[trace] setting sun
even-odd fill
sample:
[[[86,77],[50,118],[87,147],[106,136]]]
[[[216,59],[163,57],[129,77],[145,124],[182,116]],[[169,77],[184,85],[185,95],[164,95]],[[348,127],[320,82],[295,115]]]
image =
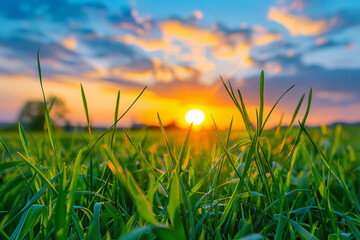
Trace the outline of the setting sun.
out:
[[[187,112],[185,116],[186,121],[190,124],[193,123],[193,125],[198,125],[202,123],[205,119],[205,115],[201,110],[197,109],[192,109]]]

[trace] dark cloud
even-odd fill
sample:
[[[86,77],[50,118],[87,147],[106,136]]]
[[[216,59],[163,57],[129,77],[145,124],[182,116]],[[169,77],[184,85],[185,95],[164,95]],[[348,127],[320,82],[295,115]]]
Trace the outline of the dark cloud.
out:
[[[220,23],[217,23],[213,26],[213,30],[216,32],[222,33],[228,36],[229,36],[230,39],[237,36],[239,37],[240,36],[244,38],[244,40],[250,41],[251,34],[253,33],[253,30],[249,28],[235,28],[231,29]]]
[[[39,48],[41,51],[41,58],[43,69],[46,71],[47,75],[58,74],[76,75],[93,69],[81,59],[83,58],[76,52],[70,50],[55,42],[50,43],[48,42],[44,42],[34,41],[29,38],[23,38],[13,37],[15,38],[4,39],[0,39],[0,45],[4,50],[1,56],[11,60],[17,60],[19,63],[17,68],[13,69],[13,74],[25,73],[27,70],[32,69],[32,73],[36,74],[36,57],[36,53]]]
[[[345,9],[341,10],[334,15],[332,16],[335,20],[336,18],[336,23],[334,25],[330,30],[330,32],[334,32],[347,29],[347,28],[355,26],[360,26],[360,17],[359,13],[360,9]]]
[[[100,57],[127,57],[134,58],[138,55],[136,51],[132,48],[125,44],[120,42],[115,42],[108,38],[99,36],[99,37],[92,39],[87,40],[83,40],[83,43],[87,46],[92,50],[93,50],[93,56]]]
[[[313,52],[319,50],[323,50],[331,48],[340,47],[345,47],[350,46],[348,45],[352,43],[348,41],[347,42],[343,41],[326,40],[324,43],[320,44],[316,44],[311,47],[306,51],[309,52]]]
[[[96,32],[89,30],[84,30],[79,36],[78,40],[87,50],[83,57],[90,57],[100,62],[106,62],[107,67],[111,68],[120,65],[130,65],[136,62],[142,61],[147,58],[144,54],[136,50],[131,46],[114,40],[110,37],[104,36],[99,36]]]
[[[144,35],[144,33],[148,32],[153,28],[156,23],[153,19],[149,18],[145,19],[140,19],[137,15],[137,11],[128,7],[123,7],[122,9],[115,14],[110,14],[107,18],[110,24],[114,27],[122,30],[131,32],[136,35]]]

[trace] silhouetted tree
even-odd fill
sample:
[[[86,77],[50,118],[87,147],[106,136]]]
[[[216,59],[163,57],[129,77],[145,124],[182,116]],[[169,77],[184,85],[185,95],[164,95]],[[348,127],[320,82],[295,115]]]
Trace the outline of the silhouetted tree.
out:
[[[44,106],[42,101],[27,101],[24,105],[20,112],[18,119],[23,125],[34,130],[41,130],[44,128],[45,118]],[[66,109],[65,102],[61,99],[57,97],[52,96],[48,98],[47,106],[50,112],[50,118],[54,124],[60,124],[66,121],[65,119],[65,115],[67,111]]]

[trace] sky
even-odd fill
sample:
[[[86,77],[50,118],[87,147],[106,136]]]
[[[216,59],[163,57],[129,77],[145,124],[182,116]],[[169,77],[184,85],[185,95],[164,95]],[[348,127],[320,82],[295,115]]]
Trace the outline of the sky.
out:
[[[172,122],[186,128],[185,113],[194,108],[204,111],[206,118],[202,127],[212,127],[211,114],[220,127],[226,127],[233,116],[236,128],[243,128],[240,115],[221,83],[220,76],[231,81],[234,88],[242,91],[251,119],[255,121],[255,108],[259,106],[259,81],[261,70],[265,72],[265,114],[269,111],[280,95],[291,86],[296,85],[283,99],[269,120],[269,126],[275,126],[284,113],[284,124],[288,124],[301,96],[306,95],[299,118],[303,115],[307,97],[312,87],[313,99],[308,121],[309,125],[329,124],[339,122],[360,122],[360,0],[324,0],[228,1],[205,0],[199,1],[137,0],[125,1],[65,0],[50,1],[40,0],[19,0],[0,2],[0,107],[0,122],[16,122],[20,111],[26,101],[42,98],[37,70],[36,53],[39,48],[45,93],[61,97],[65,102],[68,110],[67,117],[73,124],[84,124],[86,119],[82,104],[80,86],[82,82],[87,98],[91,122],[95,126],[108,126],[112,124],[117,93],[120,90],[120,112],[124,112],[145,86],[145,92],[119,125],[130,126],[135,123],[157,125],[157,111],[165,124]]]

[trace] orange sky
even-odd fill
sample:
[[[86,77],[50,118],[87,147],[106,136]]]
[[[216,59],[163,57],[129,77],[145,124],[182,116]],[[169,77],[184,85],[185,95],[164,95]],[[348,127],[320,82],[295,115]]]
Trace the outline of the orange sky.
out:
[[[205,113],[206,117],[204,123],[194,128],[197,129],[205,128],[206,129],[213,128],[213,123],[211,117],[213,115],[218,127],[222,129],[227,128],[232,117],[234,117],[234,127],[238,129],[244,129],[243,122],[237,109],[226,95],[224,101],[218,104],[211,101],[211,92],[205,93],[199,93],[198,99],[184,89],[179,89],[169,93],[176,95],[165,97],[159,96],[155,93],[149,87],[130,111],[119,124],[119,126],[130,127],[133,123],[153,125],[158,125],[157,114],[158,111],[162,120],[165,125],[175,121],[178,126],[185,128],[189,125],[185,120],[185,116],[186,112],[192,109],[200,109]],[[101,83],[94,81],[90,81],[83,79],[67,79],[62,76],[61,81],[44,81],[45,92],[47,96],[53,95],[60,96],[65,101],[68,110],[67,117],[74,125],[78,124],[85,125],[86,123],[85,113],[83,108],[80,90],[80,81],[83,80],[83,86],[86,94],[91,123],[95,126],[100,126],[104,127],[112,125],[117,92],[118,89],[116,84],[108,83]],[[23,76],[15,76],[11,78],[0,78],[3,83],[6,83],[8,91],[1,96],[10,104],[2,106],[4,110],[20,109],[24,101],[31,99],[40,99],[41,93],[39,81],[35,78],[33,79]],[[338,113],[343,111],[343,109],[338,109],[333,108],[324,108],[321,112],[311,113],[308,124],[315,125],[338,120]],[[120,107],[120,113],[124,112],[141,91],[137,89],[125,88],[121,90]],[[276,126],[280,118],[282,112],[276,109],[269,121],[268,127],[272,127]],[[248,105],[247,106],[251,118],[254,123],[255,120],[255,105]],[[285,111],[283,123],[287,124],[291,118],[292,111]],[[218,87],[221,92],[225,92],[220,80]],[[306,97],[303,105],[303,109],[300,113],[298,118],[300,119],[306,104]],[[265,115],[270,110],[270,106],[266,103],[265,110]],[[292,97],[289,95],[280,106],[286,105],[286,100]],[[181,93],[182,97],[176,96]],[[326,120],[322,117],[326,115]],[[190,97],[186,97],[188,93]]]
[[[141,91],[143,87],[148,86],[147,90],[119,125],[128,127],[135,123],[157,125],[156,113],[159,112],[165,125],[174,121],[181,127],[188,126],[184,118],[187,111],[194,108],[204,111],[206,120],[199,128],[211,128],[213,124],[210,115],[212,114],[220,128],[226,128],[233,115],[236,128],[244,128],[239,113],[231,101],[220,81],[219,75],[231,80],[235,90],[241,89],[251,118],[255,123],[255,108],[259,103],[259,79],[261,70],[265,70],[265,114],[283,92],[292,85],[297,85],[283,100],[270,118],[268,127],[274,127],[284,112],[284,124],[288,124],[301,96],[313,87],[313,103],[307,123],[313,125],[360,121],[360,55],[359,16],[360,3],[355,1],[317,1],[313,3],[303,0],[275,1],[234,1],[224,4],[211,0],[206,3],[184,0],[180,6],[171,0],[158,4],[140,0],[135,3],[123,2],[79,1],[75,0],[41,1],[27,9],[25,0],[20,0],[12,4],[5,4],[0,10],[0,23],[3,27],[0,34],[0,122],[16,122],[21,108],[27,100],[42,99],[36,65],[36,50],[41,49],[40,55],[45,89],[47,96],[55,95],[64,99],[68,109],[67,117],[74,125],[86,123],[80,92],[80,82],[85,88],[92,125],[105,127],[112,124],[117,91],[121,91],[120,109],[124,111]],[[298,118],[302,118],[307,99],[306,95]],[[45,8],[48,14],[41,14]]]

